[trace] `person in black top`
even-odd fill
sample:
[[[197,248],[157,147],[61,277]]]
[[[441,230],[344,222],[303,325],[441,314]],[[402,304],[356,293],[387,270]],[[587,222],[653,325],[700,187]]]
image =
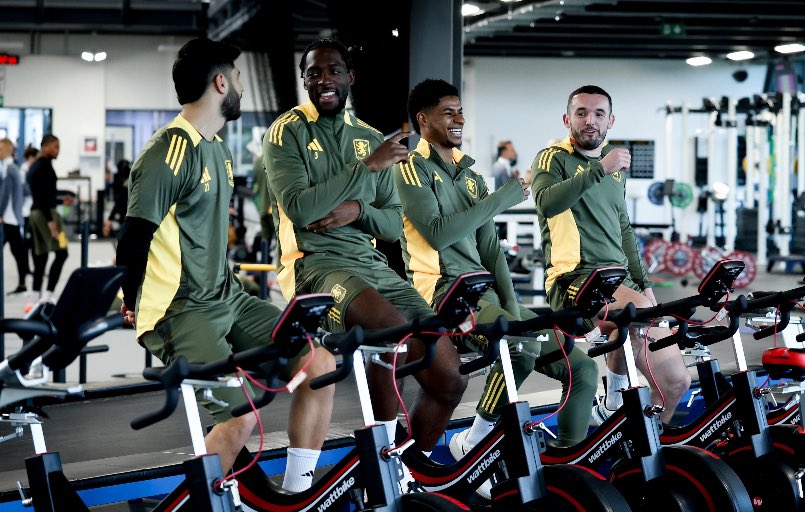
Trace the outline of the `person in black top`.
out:
[[[126,216],[128,199],[129,176],[131,172],[131,162],[124,159],[117,162],[117,172],[114,177],[113,184],[113,191],[114,205],[109,215],[102,228],[102,234],[106,237],[110,236],[112,229],[112,222],[116,221],[121,224]]]
[[[51,162],[58,157],[60,149],[59,139],[51,134],[46,134],[42,140],[39,157],[31,166],[27,176],[27,180],[31,193],[33,202],[30,217],[30,222],[34,243],[33,259],[34,263],[34,272],[33,291],[39,293],[41,299],[49,299],[55,289],[68,254],[67,249],[67,239],[63,229],[62,219],[56,211],[57,201],[57,178]],[[55,258],[48,273],[49,277],[46,296],[42,296],[42,285],[49,252],[55,252]]]

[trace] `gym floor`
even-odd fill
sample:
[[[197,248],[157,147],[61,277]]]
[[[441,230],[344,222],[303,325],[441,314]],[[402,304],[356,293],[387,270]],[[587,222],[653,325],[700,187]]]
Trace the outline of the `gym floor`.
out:
[[[71,402],[44,407],[44,430],[48,448],[60,452],[67,476],[72,480],[182,462],[192,451],[183,412],[179,410],[167,420],[141,431],[134,431],[128,425],[132,419],[158,407],[162,399],[161,393],[151,392],[136,395]],[[89,355],[87,389],[103,389],[143,382],[141,376],[145,355],[130,330],[119,330],[105,334],[90,344],[109,346],[109,352]],[[34,452],[27,428],[24,437],[3,443],[0,461],[0,492],[14,489],[18,480],[27,485],[23,459]],[[336,403],[330,438],[346,437],[362,423],[353,379],[337,384]],[[281,395],[262,412],[268,448],[288,446],[285,431],[289,397]],[[519,396],[533,406],[558,402],[560,392],[558,382],[533,373],[522,386]],[[740,293],[756,290],[773,291],[797,287],[802,278],[800,274],[768,273],[759,267],[756,280]],[[661,303],[695,293],[698,282],[692,275],[686,287],[680,284],[682,279],[660,274],[671,286],[656,288],[656,296]],[[463,402],[454,413],[454,418],[473,417],[476,402],[483,388],[484,378],[471,379]],[[114,255],[114,245],[107,241],[94,241],[90,244],[88,260],[91,266],[110,265]],[[743,337],[749,367],[758,366],[761,352],[772,345],[772,339],[756,341],[745,333]],[[29,295],[4,296],[4,318],[22,317]],[[726,374],[734,371],[735,366],[731,343],[722,343],[711,347]],[[3,254],[4,290],[12,290],[17,284],[16,268],[7,245]],[[70,254],[57,290],[57,296],[72,271],[80,265],[80,244],[70,243]],[[14,335],[5,335],[5,354],[11,354],[20,347],[20,340]],[[408,379],[404,395],[407,404],[411,405],[416,389],[415,381]],[[78,382],[77,362],[67,370],[67,382]],[[0,425],[0,437],[14,432],[9,425]],[[271,293],[277,305],[285,305],[279,293]],[[257,450],[259,438],[254,436],[248,448]],[[679,417],[684,423],[684,403]],[[603,359],[598,364],[603,369]]]

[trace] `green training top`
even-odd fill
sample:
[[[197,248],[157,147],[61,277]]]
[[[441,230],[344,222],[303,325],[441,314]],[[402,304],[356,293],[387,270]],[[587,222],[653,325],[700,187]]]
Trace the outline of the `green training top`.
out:
[[[151,243],[143,282],[140,287],[136,304],[137,337],[149,331],[161,320],[187,310],[204,308],[207,304],[227,299],[242,289],[228,266],[226,258],[228,235],[229,206],[234,184],[232,158],[227,146],[217,135],[213,141],[206,141],[186,119],[179,115],[168,125],[158,130],[145,146],[132,168],[127,216],[141,218],[159,226]]]
[[[416,149],[409,153],[408,161],[394,166],[394,173],[404,212],[402,247],[409,279],[425,300],[432,304],[452,281],[461,274],[477,271],[489,271],[495,278],[495,287],[504,308],[519,318],[519,311],[507,263],[500,247],[493,220],[494,216],[523,201],[524,193],[517,180],[512,180],[490,195],[482,176],[469,168],[475,161],[455,148],[451,163],[445,163],[432,146],[425,139],[421,139]]]
[[[606,176],[598,159],[586,157],[574,148],[568,138],[539,152],[532,165],[532,191],[536,205],[547,271],[545,287],[548,291],[558,276],[575,271],[588,271],[605,266],[621,266],[627,268],[632,279],[642,290],[648,287],[648,279],[641,261],[626,208],[625,195],[626,184],[625,173],[619,172]],[[605,146],[601,156],[606,155],[611,149]]]
[[[380,268],[388,265],[385,256],[374,248],[373,239],[378,238],[387,241],[397,241],[402,231],[401,208],[391,171],[371,172],[362,161],[383,142],[383,134],[343,110],[334,117],[320,116],[312,103],[308,102],[281,115],[270,127],[263,140],[265,168],[274,206],[273,217],[278,232],[279,252],[278,280],[284,296],[289,299],[295,295],[297,286],[303,281],[306,265],[313,269],[321,265],[348,268],[357,264],[364,268]],[[358,200],[362,211],[356,221],[320,234],[307,230],[306,226],[324,217],[346,200]]]

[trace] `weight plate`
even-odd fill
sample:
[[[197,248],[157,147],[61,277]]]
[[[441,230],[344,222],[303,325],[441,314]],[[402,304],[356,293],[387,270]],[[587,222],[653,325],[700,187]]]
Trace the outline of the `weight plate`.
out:
[[[696,253],[693,264],[693,272],[699,279],[703,279],[714,265],[717,262],[725,258],[724,253],[719,249],[715,247],[705,247]]]
[[[647,195],[650,202],[655,205],[661,206],[664,202],[664,197],[663,192],[664,182],[653,182],[649,187],[647,191]]]
[[[670,203],[677,208],[686,208],[693,202],[693,189],[689,184],[676,182],[674,185],[672,194],[669,198]]]
[[[695,253],[694,249],[686,243],[678,242],[674,242],[665,250],[664,260],[666,269],[673,274],[679,276],[685,275],[692,270]]]
[[[661,272],[665,270],[664,254],[669,243],[659,237],[647,242],[643,255],[645,265],[648,273],[652,273]]]

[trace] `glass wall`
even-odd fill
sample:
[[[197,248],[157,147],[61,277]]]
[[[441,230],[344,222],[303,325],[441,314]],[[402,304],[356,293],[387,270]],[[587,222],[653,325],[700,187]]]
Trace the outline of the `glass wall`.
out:
[[[21,163],[24,149],[29,144],[34,147],[39,148],[43,135],[52,131],[52,109],[38,108],[0,108],[0,139],[9,138],[15,145],[15,160]]]
[[[157,129],[167,124],[177,115],[179,111],[158,111],[144,110],[140,111],[108,110],[106,114],[106,153],[108,157],[108,165],[116,164],[120,159],[126,159],[133,162],[145,144]],[[255,156],[262,154],[262,140],[268,125],[276,118],[275,112],[267,115],[244,111],[238,120],[227,123],[219,134],[227,143],[234,159],[234,175],[239,176],[250,176]]]
[[[106,151],[110,163],[115,163],[123,158],[133,162],[156,130],[169,123],[180,112],[165,110],[106,110]],[[255,157],[262,154],[263,137],[269,124],[277,117],[274,113],[267,115],[255,112],[243,112],[239,120],[229,122],[219,134],[226,142],[235,162],[234,169],[235,176],[250,176]]]

